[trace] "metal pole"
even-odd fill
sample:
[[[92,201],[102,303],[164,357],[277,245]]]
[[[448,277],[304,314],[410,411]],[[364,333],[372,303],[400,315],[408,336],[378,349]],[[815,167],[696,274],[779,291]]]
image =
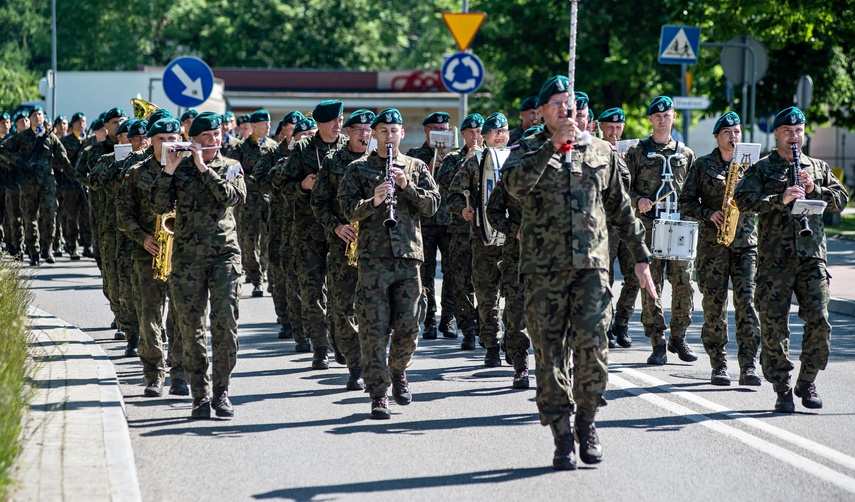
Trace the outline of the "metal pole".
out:
[[[750,133],[752,143],[754,139],[753,127],[755,123],[756,103],[756,99],[755,95],[756,89],[756,80],[754,77],[756,73],[756,51],[747,42],[742,44],[730,43],[706,42],[702,42],[700,47],[737,47],[750,52],[752,64],[752,91],[751,100],[752,100],[750,121],[752,126]],[[743,79],[742,119],[748,120],[746,105],[747,106],[746,98],[747,90],[747,80]],[[745,77],[746,68],[745,61],[743,61],[743,69]]]
[[[468,94],[464,93],[460,93],[459,114],[459,121],[461,124],[467,114],[468,104]],[[468,13],[468,0],[462,0],[462,8],[461,13]],[[472,51],[467,50],[468,53]]]
[[[689,142],[689,129],[691,118],[691,111],[687,109],[682,110],[683,130],[683,136],[684,142],[687,146]],[[689,96],[688,82],[686,78],[687,64],[681,64],[681,90],[683,96]]]
[[[48,118],[52,121],[56,116],[56,94],[57,60],[57,38],[56,5],[56,0],[51,0],[52,18],[52,74],[51,99],[51,116]]]

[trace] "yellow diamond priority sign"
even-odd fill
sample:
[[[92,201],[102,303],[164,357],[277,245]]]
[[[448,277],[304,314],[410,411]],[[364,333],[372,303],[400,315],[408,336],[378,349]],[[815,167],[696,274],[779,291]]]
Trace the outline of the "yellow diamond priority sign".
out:
[[[465,51],[472,42],[476,34],[486,17],[486,13],[482,12],[474,12],[470,13],[443,13],[443,18],[457,44],[461,51]]]

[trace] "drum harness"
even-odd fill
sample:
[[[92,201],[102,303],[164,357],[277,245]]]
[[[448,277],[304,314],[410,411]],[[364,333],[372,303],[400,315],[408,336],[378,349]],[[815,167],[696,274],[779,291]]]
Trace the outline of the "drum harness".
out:
[[[655,196],[656,201],[655,206],[654,219],[674,220],[680,220],[681,216],[677,209],[678,196],[676,187],[674,185],[673,173],[670,160],[683,157],[684,144],[678,141],[676,146],[675,153],[667,158],[663,155],[655,152],[652,141],[648,138],[644,138],[641,142],[646,152],[647,158],[660,158],[663,164],[662,173],[662,183]]]

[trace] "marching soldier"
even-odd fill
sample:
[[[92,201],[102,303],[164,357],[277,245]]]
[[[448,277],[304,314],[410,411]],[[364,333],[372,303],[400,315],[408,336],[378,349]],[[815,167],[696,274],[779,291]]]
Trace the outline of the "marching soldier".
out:
[[[222,120],[223,144],[220,153],[226,157],[233,158],[237,155],[237,151],[242,141],[237,132],[235,119],[234,115],[231,111],[227,111],[223,116]]]
[[[181,130],[181,134],[183,141],[189,141],[189,135],[188,133],[191,126],[192,122],[199,113],[196,109],[191,108],[186,111],[180,116]]]
[[[816,390],[815,382],[818,372],[826,367],[829,355],[831,327],[828,317],[829,277],[826,267],[826,243],[822,215],[807,216],[811,233],[802,232],[802,218],[790,212],[796,199],[821,200],[827,203],[826,212],[838,213],[846,207],[849,195],[825,162],[801,154],[806,120],[802,111],[793,106],[778,113],[772,123],[777,145],[773,152],[750,167],[736,189],[735,198],[740,211],[758,214],[758,262],[755,298],[760,317],[762,347],[760,359],[764,376],[772,385],[777,395],[775,411],[787,413],[794,413],[793,391],[807,409],[820,409],[823,403]],[[791,383],[791,372],[795,367],[789,359],[789,300],[794,293],[799,303],[799,315],[805,322],[800,359],[801,364],[795,387]],[[796,167],[795,152],[799,153]]]
[[[59,224],[62,228],[62,233],[65,238],[67,251],[71,260],[80,260],[80,256],[77,251],[78,242],[82,242],[85,249],[89,248],[89,242],[91,242],[91,228],[89,224],[88,204],[83,186],[77,181],[73,173],[62,173],[57,175],[58,187],[58,196],[60,211],[58,215]],[[66,150],[71,165],[75,166],[84,145],[86,120],[84,113],[78,112],[72,115],[69,132],[60,139]]]
[[[509,130],[509,139],[508,144],[512,145],[521,139],[527,130],[541,123],[541,116],[536,104],[537,96],[531,96],[523,100],[519,108],[519,116],[522,124]]]
[[[448,233],[450,218],[445,199],[441,199],[439,208],[435,214],[422,222],[422,235],[425,260],[421,267],[421,279],[427,295],[428,306],[424,324],[423,339],[437,339],[435,288],[436,266],[436,253],[439,248],[444,263],[448,264],[450,240]],[[423,127],[426,139],[424,144],[419,147],[408,150],[406,156],[417,158],[429,166],[432,175],[437,175],[444,156],[439,154],[430,143],[430,131],[449,131],[450,115],[445,112],[435,112],[428,115],[423,121]],[[442,312],[440,322],[440,329],[445,337],[456,338],[456,333],[453,327],[454,299],[454,289],[456,285],[456,279],[448,266],[443,276],[441,299]],[[449,150],[452,145],[447,145]]]
[[[670,136],[675,114],[672,100],[666,96],[658,96],[652,100],[647,110],[647,117],[653,127],[653,134],[648,138],[642,140],[627,152],[626,161],[632,183],[630,193],[633,205],[645,228],[645,240],[648,247],[652,241],[654,198],[663,181],[663,163],[659,158],[649,157],[648,153],[657,153],[669,160],[678,195],[684,180],[695,159],[693,151]],[[672,288],[671,315],[670,324],[671,331],[667,346],[667,350],[677,354],[681,360],[689,362],[696,361],[697,357],[685,340],[686,332],[690,324],[693,307],[692,261],[653,259],[650,266],[652,276],[658,290],[662,291],[666,272]],[[653,350],[647,361],[650,365],[663,365],[667,362],[666,345],[664,334],[667,328],[661,300],[642,293],[642,321],[646,335],[650,340]]]
[[[3,222],[4,230],[4,237],[6,244],[6,252],[19,261],[23,261],[23,217],[20,199],[21,195],[20,178],[24,175],[16,170],[0,156],[0,164],[6,176],[4,191],[5,213]],[[13,137],[15,133],[10,132],[12,123],[20,131],[29,128],[29,118],[22,111],[10,117],[4,111],[3,115],[4,119],[0,121],[4,128],[0,137],[0,142],[4,142]]]
[[[167,153],[167,165],[156,179],[152,192],[153,202],[151,211],[158,215],[174,209],[176,213],[173,246],[172,272],[169,282],[169,294],[177,315],[177,332],[184,347],[184,366],[193,399],[191,419],[209,419],[212,405],[218,417],[232,417],[234,413],[228,391],[238,349],[237,324],[241,291],[241,261],[233,207],[244,202],[246,195],[241,166],[237,161],[223,157],[218,150],[222,143],[221,120],[218,114],[203,112],[195,118],[188,132],[194,143],[190,148],[192,155],[182,160],[182,152]],[[208,354],[206,346],[206,319],[210,311],[212,358],[212,378],[208,374]]]
[[[621,161],[605,142],[587,135],[580,138],[581,132],[570,118],[569,79],[558,75],[544,82],[537,102],[545,121],[545,130],[536,136],[519,142],[504,165],[503,184],[511,196],[519,198],[523,210],[520,253],[526,259],[520,263],[520,272],[526,287],[526,321],[535,351],[538,392],[536,397],[541,423],[551,427],[556,445],[552,467],[558,471],[576,469],[574,430],[579,442],[579,457],[588,464],[601,462],[603,452],[594,424],[595,415],[606,387],[608,372],[606,331],[609,325],[610,295],[608,290],[606,220],[612,222],[632,249],[640,281],[656,296],[648,269],[649,252],[643,242],[643,228],[633,215],[629,200],[621,184],[617,166]],[[572,143],[572,164],[565,163],[566,154],[560,150]],[[574,373],[571,384],[569,355],[573,353]],[[575,425],[569,420],[575,404]],[[556,227],[555,221],[567,223]]]
[[[697,279],[703,298],[702,302],[704,318],[701,337],[712,367],[711,381],[712,385],[731,385],[728,373],[726,345],[728,341],[727,310],[728,282],[732,281],[736,323],[737,357],[740,369],[739,384],[757,386],[762,382],[755,369],[755,360],[760,341],[760,325],[754,305],[755,278],[757,263],[757,235],[754,215],[742,213],[731,224],[736,227],[734,241],[726,246],[717,242],[719,231],[725,223],[725,212],[721,209],[728,190],[732,190],[747,165],[741,167],[732,180],[733,186],[728,188],[726,183],[730,178],[729,172],[740,159],[733,159],[735,146],[741,139],[740,117],[734,112],[729,112],[718,118],[712,131],[718,145],[712,153],[698,158],[686,177],[678,206],[682,214],[697,220],[700,224],[697,250]]]
[[[249,137],[252,133],[252,129],[250,121],[250,114],[241,114],[236,120],[237,125],[238,129],[238,134],[241,139],[245,139]]]
[[[374,112],[362,109],[353,112],[344,124],[349,140],[346,145],[325,159],[312,188],[311,203],[316,218],[327,230],[329,250],[327,261],[327,281],[330,297],[331,340],[346,360],[337,362],[347,364],[350,376],[345,388],[349,390],[365,390],[365,385],[362,375],[361,356],[354,307],[354,303],[357,287],[357,268],[348,262],[347,249],[355,245],[357,230],[345,217],[337,194],[339,185],[349,165],[365,155],[371,136],[371,124],[375,117]]]
[[[400,154],[398,148],[405,134],[400,113],[397,109],[387,109],[377,114],[372,123],[373,135],[379,145],[378,150],[350,165],[339,186],[338,193],[346,221],[358,222],[357,251],[359,294],[357,302],[357,316],[365,385],[371,399],[371,418],[390,419],[386,393],[391,383],[394,400],[401,406],[409,405],[412,398],[405,370],[410,364],[417,345],[419,325],[424,319],[426,304],[420,278],[420,266],[423,260],[420,220],[434,214],[438,208],[440,195],[427,167],[422,161]],[[386,223],[394,215],[395,224]],[[387,347],[391,343],[387,362]]]
[[[472,281],[472,248],[470,242],[470,223],[458,212],[450,211],[451,220],[448,226],[449,240],[449,258],[443,257],[443,261],[448,261],[452,276],[456,277],[454,291],[455,319],[464,336],[460,350],[474,350],[476,337],[478,333],[477,314],[475,307],[474,287]],[[465,159],[473,155],[482,142],[481,131],[484,121],[480,114],[474,113],[465,117],[461,124],[460,131],[466,144],[460,150],[451,152],[445,156],[436,178],[443,200],[448,198],[453,179],[459,170],[463,168]],[[444,332],[444,337],[455,338],[457,333],[452,336]]]

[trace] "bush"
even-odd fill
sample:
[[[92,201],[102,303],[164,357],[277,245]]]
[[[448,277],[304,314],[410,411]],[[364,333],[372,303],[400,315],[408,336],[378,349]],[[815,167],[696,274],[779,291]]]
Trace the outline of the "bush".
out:
[[[27,323],[27,310],[32,297],[27,287],[27,279],[18,265],[3,259],[0,263],[0,500],[6,500],[12,486],[13,465],[21,447],[20,436],[22,417],[29,400],[29,383],[33,368],[28,351],[28,346],[31,338]]]

